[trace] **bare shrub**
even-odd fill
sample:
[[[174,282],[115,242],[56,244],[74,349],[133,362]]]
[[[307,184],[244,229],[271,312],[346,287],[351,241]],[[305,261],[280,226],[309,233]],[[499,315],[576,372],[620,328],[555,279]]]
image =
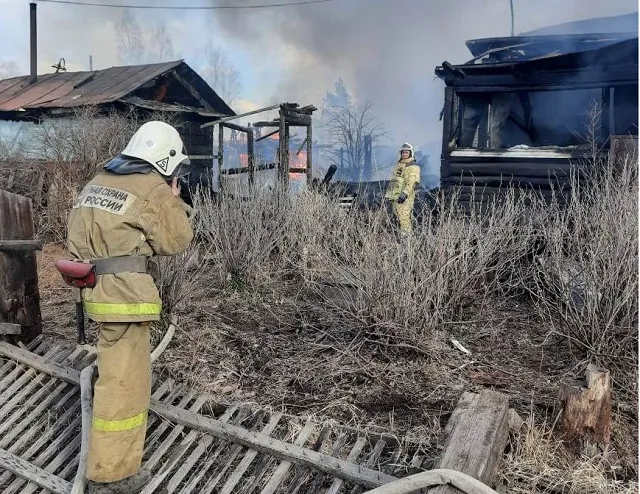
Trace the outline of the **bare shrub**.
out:
[[[307,280],[309,288],[323,300],[329,310],[364,331],[411,340],[415,345],[424,342],[440,328],[443,322],[458,319],[472,311],[479,311],[493,307],[499,295],[504,295],[518,267],[530,253],[534,235],[533,221],[526,213],[528,203],[538,200],[531,194],[516,194],[512,189],[502,202],[491,202],[485,208],[466,215],[454,197],[439,216],[427,216],[408,239],[399,239],[385,209],[348,214],[316,207],[303,210],[313,212],[311,217],[295,221],[308,253],[308,261],[312,266]]]
[[[274,190],[258,190],[253,194],[245,198],[227,191],[216,196],[209,191],[200,191],[195,196],[194,205],[197,211],[195,223],[197,232],[201,242],[207,247],[216,279],[221,287],[230,284],[239,289],[248,284],[265,285],[279,276],[276,272],[281,272],[284,267],[281,256],[276,254],[283,241],[288,217],[292,214],[290,200],[281,190]]]
[[[566,206],[556,205],[551,209],[544,231],[544,249],[538,257],[529,286],[539,315],[556,333],[569,340],[582,352],[585,358],[620,371],[611,373],[615,382],[635,396],[636,383],[638,332],[638,210],[638,164],[635,159],[597,159],[592,167],[573,172],[571,179],[572,197]]]

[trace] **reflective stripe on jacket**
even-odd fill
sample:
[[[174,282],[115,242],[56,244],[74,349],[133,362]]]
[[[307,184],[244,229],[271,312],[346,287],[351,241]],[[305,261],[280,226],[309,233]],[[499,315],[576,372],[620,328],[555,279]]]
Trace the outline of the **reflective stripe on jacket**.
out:
[[[73,256],[81,260],[131,255],[144,256],[178,254],[187,248],[193,237],[193,232],[186,213],[188,207],[181,199],[174,197],[170,187],[157,172],[120,175],[106,171],[100,173],[86,185],[79,195],[69,216],[68,235],[68,247]],[[158,290],[150,274],[126,272],[100,275],[95,288],[82,290],[85,309],[89,318],[99,322],[134,322],[158,320],[161,309],[161,302]]]
[[[415,188],[420,181],[420,168],[416,163],[414,158],[410,158],[406,160],[399,160],[395,166],[385,195],[385,199],[393,201],[397,200],[402,191],[408,196],[412,196],[415,192]]]

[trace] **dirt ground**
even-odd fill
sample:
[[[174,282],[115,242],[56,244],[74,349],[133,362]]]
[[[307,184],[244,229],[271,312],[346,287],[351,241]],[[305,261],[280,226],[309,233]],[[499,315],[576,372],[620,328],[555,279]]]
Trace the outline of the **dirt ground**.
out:
[[[205,284],[201,295],[190,299],[179,311],[179,328],[172,343],[156,366],[156,370],[215,396],[223,403],[242,401],[271,407],[296,415],[315,415],[359,427],[382,427],[390,433],[423,443],[426,452],[436,460],[443,427],[463,391],[478,391],[488,387],[508,394],[511,404],[526,421],[551,424],[557,419],[558,385],[563,378],[580,376],[585,368],[564,342],[548,337],[548,332],[516,301],[495,309],[491,316],[452,325],[445,334],[420,348],[389,343],[378,335],[356,334],[348,328],[326,323],[322,314],[298,300],[296,293],[274,296],[209,289]],[[53,265],[55,260],[67,257],[60,244],[47,244],[38,259],[44,334],[74,343],[74,311],[71,292],[63,283]],[[617,453],[619,477],[631,479],[637,476],[637,405],[615,395],[613,441]],[[471,352],[468,356],[450,344],[450,337],[456,338]],[[95,328],[89,328],[89,338],[95,338]]]

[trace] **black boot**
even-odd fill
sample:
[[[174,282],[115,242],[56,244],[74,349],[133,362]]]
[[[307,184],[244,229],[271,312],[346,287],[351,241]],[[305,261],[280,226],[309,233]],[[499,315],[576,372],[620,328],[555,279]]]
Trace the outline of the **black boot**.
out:
[[[105,483],[100,483],[89,481],[87,485],[87,494],[137,494],[144,488],[151,478],[151,474],[148,470],[142,469],[135,475],[115,482]]]

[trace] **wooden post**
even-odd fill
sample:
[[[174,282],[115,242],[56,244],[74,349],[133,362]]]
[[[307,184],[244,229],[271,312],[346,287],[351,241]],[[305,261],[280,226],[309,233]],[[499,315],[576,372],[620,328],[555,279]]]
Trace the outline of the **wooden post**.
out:
[[[307,158],[306,169],[307,183],[307,187],[311,187],[313,175],[312,170],[312,166],[313,162],[312,157],[312,125],[308,125],[307,128],[306,145],[307,143]]]
[[[611,432],[611,403],[612,399],[610,387],[610,375],[608,370],[590,364],[587,368],[586,377],[583,381],[562,383],[560,389],[560,401],[563,407],[561,427],[564,438],[582,451],[591,447],[600,445],[605,446],[609,444]]]
[[[41,333],[42,329],[35,249],[39,249],[39,244],[34,242],[34,231],[31,200],[19,195],[0,190],[0,321],[5,329],[16,324],[20,325],[21,331],[18,339],[24,342],[30,341]],[[15,338],[2,336],[0,338]]]
[[[488,390],[483,390],[480,394],[464,393],[452,415],[445,429],[447,436],[445,450],[438,463],[437,468],[454,470],[467,474],[488,485],[492,484],[500,463],[508,439],[509,425],[509,415],[508,398],[503,394]],[[459,494],[458,490],[451,486],[440,486],[428,490],[429,494]]]
[[[372,134],[364,135],[364,170],[363,177],[364,181],[370,182],[372,179]]]
[[[253,187],[255,178],[255,172],[254,149],[254,138],[253,129],[249,125],[247,135],[247,154],[248,162],[249,176],[248,180],[250,188]]]
[[[288,187],[288,175],[289,171],[288,150],[288,135],[285,115],[283,106],[280,108],[279,131],[279,162],[278,177],[285,191]]]
[[[218,181],[220,192],[223,188],[223,180],[222,182],[224,159],[224,127],[220,123],[218,131],[218,176],[219,183]]]

